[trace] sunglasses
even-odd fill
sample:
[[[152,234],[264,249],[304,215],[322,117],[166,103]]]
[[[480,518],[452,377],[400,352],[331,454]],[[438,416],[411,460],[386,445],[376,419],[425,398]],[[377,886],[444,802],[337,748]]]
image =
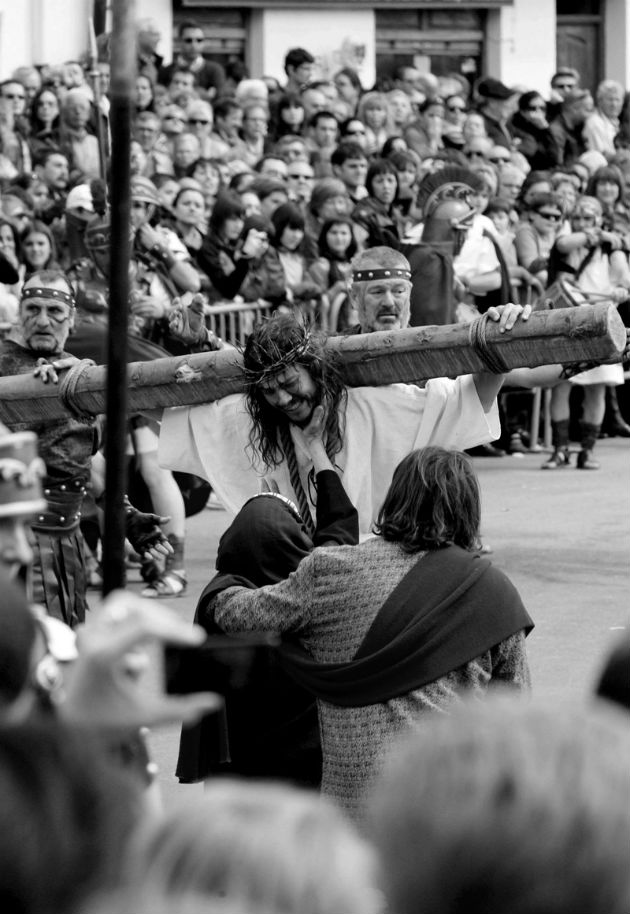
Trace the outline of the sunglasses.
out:
[[[547,211],[537,211],[538,215],[550,221],[556,222],[560,222],[562,218],[560,214],[556,213],[551,213]]]
[[[211,122],[208,120],[202,119],[198,119],[190,118],[189,120],[188,118],[188,123],[192,125],[209,125]]]

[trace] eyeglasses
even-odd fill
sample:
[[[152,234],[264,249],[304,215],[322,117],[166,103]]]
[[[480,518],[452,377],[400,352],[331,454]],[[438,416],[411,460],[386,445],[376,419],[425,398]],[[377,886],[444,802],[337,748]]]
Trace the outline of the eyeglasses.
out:
[[[562,217],[559,213],[551,213],[547,211],[537,211],[537,214],[543,218],[555,222],[560,222]]]
[[[192,125],[208,125],[211,123],[209,120],[199,119],[189,118],[188,123]]]

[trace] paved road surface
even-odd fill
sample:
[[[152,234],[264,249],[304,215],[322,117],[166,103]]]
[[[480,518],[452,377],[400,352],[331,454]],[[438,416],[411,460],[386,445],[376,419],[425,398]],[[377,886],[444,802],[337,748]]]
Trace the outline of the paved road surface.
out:
[[[618,631],[630,622],[630,443],[620,438],[598,442],[597,455],[603,465],[600,471],[561,470],[541,472],[539,468],[545,454],[528,454],[521,458],[475,459],[483,494],[483,537],[494,548],[493,561],[507,573],[518,589],[537,626],[528,640],[535,693],[552,701],[566,697],[586,697],[594,684],[603,658]],[[188,593],[170,604],[186,619],[191,621],[197,596],[213,572],[218,539],[228,522],[226,512],[205,510],[188,522],[187,551]],[[167,728],[151,735],[152,750],[160,768],[160,780],[167,804],[184,791],[200,790],[200,786],[179,786],[173,775],[179,728]]]

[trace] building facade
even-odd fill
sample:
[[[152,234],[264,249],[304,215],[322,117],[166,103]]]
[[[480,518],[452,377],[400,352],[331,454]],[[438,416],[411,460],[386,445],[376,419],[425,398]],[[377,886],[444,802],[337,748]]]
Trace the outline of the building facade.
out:
[[[160,51],[168,62],[177,47],[177,23],[194,17],[207,33],[207,54],[226,63],[233,56],[244,60],[253,76],[266,74],[283,80],[282,60],[289,47],[304,46],[316,56],[319,73],[324,78],[343,66],[357,68],[364,86],[371,87],[377,79],[390,76],[396,66],[407,63],[439,75],[451,72],[492,75],[511,85],[532,87],[546,94],[551,76],[558,65],[574,66],[581,72],[583,84],[592,89],[603,77],[614,78],[630,88],[630,2],[624,0],[406,0],[223,0],[135,0],[135,18],[152,18],[164,35]],[[0,0],[0,75],[3,79],[22,63],[58,63],[79,57],[87,48],[87,21],[99,0]]]

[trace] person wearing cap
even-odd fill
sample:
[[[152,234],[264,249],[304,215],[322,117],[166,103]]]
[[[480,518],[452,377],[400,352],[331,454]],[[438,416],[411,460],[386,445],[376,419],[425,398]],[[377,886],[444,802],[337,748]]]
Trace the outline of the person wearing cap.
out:
[[[368,535],[396,464],[412,449],[434,442],[450,448],[465,449],[500,436],[496,396],[503,382],[503,375],[484,373],[455,379],[431,379],[423,389],[413,384],[346,388],[322,339],[294,318],[280,314],[252,332],[243,354],[247,393],[230,396],[210,404],[163,410],[159,458],[162,465],[206,478],[228,510],[235,514],[247,499],[258,492],[263,479],[297,503],[307,523],[314,511],[310,461],[293,429],[308,424],[316,404],[323,403],[326,409],[326,445],[329,456],[340,470],[350,501],[358,508],[360,532]],[[362,252],[354,262],[351,292],[363,332],[400,329],[408,325],[410,311],[411,271],[408,259],[392,248],[380,247]],[[509,331],[520,317],[526,320],[531,309],[511,304],[489,310],[489,319],[499,322],[502,331]],[[185,318],[175,310],[171,322],[175,330],[182,326]]]
[[[513,145],[513,138],[509,128],[509,120],[515,109],[516,92],[497,79],[488,76],[477,83],[476,92],[479,102],[478,109],[484,120],[487,136],[497,145],[510,149]]]
[[[148,286],[149,295],[160,302],[161,313],[153,316],[163,317],[170,309],[170,305],[174,296],[183,292],[199,292],[200,282],[197,272],[191,262],[189,253],[176,234],[165,226],[152,224],[155,216],[160,207],[160,199],[157,189],[150,179],[137,175],[130,181],[131,211],[131,225],[134,237],[133,248],[136,260],[141,259],[145,265],[143,283]]]

